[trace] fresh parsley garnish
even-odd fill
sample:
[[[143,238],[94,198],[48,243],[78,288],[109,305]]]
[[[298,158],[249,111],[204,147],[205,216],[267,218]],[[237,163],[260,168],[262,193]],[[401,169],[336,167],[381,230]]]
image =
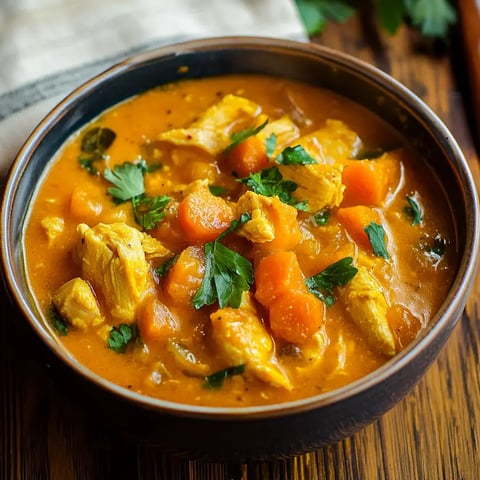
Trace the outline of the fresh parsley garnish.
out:
[[[83,135],[80,147],[82,153],[79,157],[79,162],[81,167],[87,170],[90,174],[94,175],[98,173],[98,169],[94,165],[96,161],[103,159],[106,151],[116,138],[115,132],[108,128],[99,127],[95,127],[90,129]]]
[[[342,286],[349,282],[354,277],[358,271],[356,267],[352,265],[353,259],[352,257],[346,257],[335,262],[319,273],[311,277],[307,278],[305,282],[309,290],[329,306],[333,305],[335,301],[333,294],[333,288],[336,286]]]
[[[58,333],[59,335],[64,336],[68,335],[69,330],[69,326],[58,310],[55,305],[52,305],[49,310],[47,314],[49,320],[51,324]]]
[[[161,277],[165,277],[170,269],[174,266],[177,261],[179,257],[179,255],[178,254],[166,261],[155,269],[155,273]]]
[[[135,218],[138,224],[146,230],[152,230],[166,215],[165,209],[171,199],[168,195],[157,196],[152,198],[145,195],[139,195],[131,199]]]
[[[193,305],[195,309],[199,309],[207,305],[212,305],[217,299],[221,309],[229,305],[234,308],[238,308],[241,302],[241,297],[243,292],[248,290],[253,283],[253,268],[252,263],[236,252],[219,242],[227,235],[238,228],[242,224],[250,219],[250,215],[244,213],[239,220],[234,220],[228,229],[214,241],[206,243],[204,247],[205,257],[206,262],[205,267],[205,273],[200,288],[195,295],[193,299]]]
[[[301,165],[316,164],[317,162],[314,158],[310,156],[306,150],[300,145],[297,145],[293,147],[287,147],[280,153],[276,159],[276,163],[284,165]]]
[[[368,237],[374,253],[377,257],[382,257],[388,260],[389,256],[386,246],[385,239],[385,231],[382,225],[372,222],[364,228],[364,230]]]
[[[128,344],[132,341],[137,337],[137,333],[135,325],[122,324],[112,327],[109,336],[107,340],[108,347],[118,353],[125,353]]]
[[[422,212],[419,205],[415,199],[414,198],[407,195],[406,197],[408,204],[409,205],[404,208],[405,213],[411,218],[411,224],[413,225],[417,225],[421,223],[423,218],[422,216]]]
[[[225,187],[216,185],[209,185],[209,189],[211,194],[215,196],[220,196],[227,192],[227,190]]]
[[[292,197],[292,193],[299,187],[295,182],[288,180],[284,180],[277,166],[273,166],[251,174],[247,177],[238,180],[243,183],[257,194],[269,197],[276,196],[283,202],[294,207],[299,210],[307,210],[307,201],[302,201],[298,202]]]
[[[423,246],[427,254],[437,259],[439,259],[444,255],[447,242],[441,235],[437,233],[433,239],[431,243]]]
[[[254,128],[248,128],[237,132],[233,132],[230,136],[231,143],[226,147],[225,152],[226,153],[248,138],[257,134],[267,125],[269,120],[267,118],[264,123]]]
[[[210,375],[205,377],[204,388],[211,389],[218,389],[222,387],[226,379],[231,376],[242,374],[245,370],[245,363],[240,365],[226,368],[216,372]]]
[[[276,147],[277,142],[277,138],[275,134],[276,133],[271,133],[269,137],[265,140],[266,146],[266,153],[268,158],[272,157]]]
[[[324,226],[328,223],[331,213],[332,212],[328,209],[324,209],[314,214],[312,218],[315,225],[320,226]]]

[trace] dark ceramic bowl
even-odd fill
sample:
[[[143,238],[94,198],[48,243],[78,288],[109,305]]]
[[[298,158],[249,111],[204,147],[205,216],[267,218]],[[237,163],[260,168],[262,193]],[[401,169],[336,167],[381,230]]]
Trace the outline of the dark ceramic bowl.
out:
[[[438,355],[463,311],[473,280],[478,258],[479,226],[477,194],[467,164],[451,134],[431,110],[403,86],[380,71],[347,55],[314,45],[272,39],[236,37],[195,41],[163,48],[128,59],[84,84],[65,99],[39,124],[20,151],[11,171],[6,188],[1,220],[1,237],[3,269],[12,297],[35,332],[53,352],[59,366],[68,373],[63,378],[75,380],[75,392],[86,392],[107,423],[111,420],[117,430],[138,439],[160,445],[167,451],[216,460],[240,460],[292,454],[310,450],[341,440],[373,421],[392,407],[412,389]],[[434,167],[448,195],[457,229],[459,262],[452,286],[442,306],[429,325],[413,343],[381,368],[359,380],[340,389],[294,402],[247,408],[214,408],[177,404],[146,397],[117,386],[99,377],[72,359],[45,325],[34,302],[25,274],[22,236],[26,212],[38,179],[55,153],[71,134],[109,107],[144,90],[182,78],[202,77],[236,72],[253,72],[293,78],[333,90],[373,111],[407,138]]]

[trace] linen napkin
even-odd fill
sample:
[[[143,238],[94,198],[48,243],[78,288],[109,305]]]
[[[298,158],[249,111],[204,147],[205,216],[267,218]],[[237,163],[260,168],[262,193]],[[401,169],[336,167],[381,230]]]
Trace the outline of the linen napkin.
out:
[[[0,11],[0,182],[4,178],[17,152],[31,131],[44,115],[72,90],[90,77],[102,71],[131,54],[190,39],[228,35],[252,35],[307,40],[293,0],[56,0],[1,0]]]

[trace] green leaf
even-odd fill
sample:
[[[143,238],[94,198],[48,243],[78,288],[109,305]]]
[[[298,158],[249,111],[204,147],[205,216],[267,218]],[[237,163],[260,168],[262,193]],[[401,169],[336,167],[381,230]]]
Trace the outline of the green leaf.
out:
[[[221,186],[213,185],[209,185],[209,189],[211,194],[215,196],[220,196],[227,192],[227,190],[225,187]]]
[[[318,162],[308,154],[308,152],[300,145],[292,147],[287,147],[277,156],[276,163],[284,165],[300,165],[315,164]]]
[[[277,136],[273,132],[266,140],[266,153],[268,158],[271,158],[273,154],[276,147],[277,140]]]
[[[213,389],[218,389],[222,387],[226,379],[231,376],[242,374],[245,370],[245,364],[243,364],[223,369],[205,377],[204,388]]]
[[[406,8],[405,4],[403,0],[376,0],[375,2],[380,22],[385,29],[392,35],[396,32],[401,24],[406,13]]]
[[[226,153],[245,140],[249,137],[253,136],[257,134],[267,125],[269,120],[267,118],[264,123],[254,128],[248,128],[237,132],[233,132],[230,137],[231,143],[226,148],[224,152]]]
[[[367,149],[361,148],[355,155],[351,157],[351,159],[358,160],[372,160],[380,157],[389,149],[378,147],[377,148]]]
[[[454,9],[447,0],[405,0],[407,11],[412,21],[413,25],[420,28],[423,35],[433,37],[446,37],[449,25],[455,23],[456,19],[456,13]]]
[[[47,314],[49,320],[54,329],[57,331],[60,336],[66,336],[69,331],[69,326],[58,310],[55,305],[52,305],[48,311]]]
[[[115,166],[113,170],[106,168],[104,172],[104,178],[116,187],[108,188],[108,193],[118,200],[125,201],[143,194],[144,192],[144,176],[142,164],[134,164],[126,161],[124,164]]]
[[[364,229],[368,237],[374,253],[377,256],[387,259],[390,258],[386,247],[385,238],[385,232],[383,226],[372,222]]]
[[[155,273],[159,276],[161,277],[165,277],[170,269],[174,266],[177,261],[179,257],[179,255],[177,254],[163,263],[155,269]]]
[[[447,242],[440,234],[436,234],[434,238],[432,243],[424,246],[425,251],[430,255],[439,259],[444,255]]]
[[[237,180],[243,183],[257,194],[269,197],[277,196],[281,201],[289,205],[293,206],[299,210],[307,210],[307,200],[303,201],[297,202],[291,194],[293,192],[299,187],[295,182],[283,179],[278,167],[274,166],[251,174],[247,177]]]
[[[92,153],[105,152],[111,145],[116,138],[116,134],[111,129],[99,127],[95,127],[90,129],[83,135],[81,143],[81,151],[85,153]]]
[[[324,209],[316,213],[312,218],[313,218],[313,222],[318,226],[324,226],[328,223],[331,213],[332,212],[328,209]]]
[[[404,208],[404,212],[411,218],[411,225],[417,225],[421,223],[423,219],[422,214],[421,208],[417,202],[414,198],[407,195],[406,198],[409,205]]]
[[[358,271],[358,269],[352,265],[353,259],[352,257],[344,257],[344,258],[335,262],[319,273],[311,277],[307,278],[305,282],[308,289],[327,304],[327,306],[331,306],[335,300],[332,294],[334,286],[342,286],[349,282],[354,277]]]
[[[137,334],[135,326],[131,326],[127,324],[120,324],[118,327],[114,326],[110,331],[109,336],[107,340],[108,347],[118,353],[125,353],[127,347],[130,342],[136,338]]]
[[[139,195],[131,199],[135,218],[138,224],[146,230],[152,230],[166,215],[165,209],[172,199],[167,195],[156,196],[152,198],[145,195]]]

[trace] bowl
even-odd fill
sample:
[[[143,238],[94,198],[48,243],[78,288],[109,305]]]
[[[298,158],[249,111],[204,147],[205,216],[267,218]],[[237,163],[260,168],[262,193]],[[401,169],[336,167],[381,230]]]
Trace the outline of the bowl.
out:
[[[199,40],[165,47],[129,58],[83,84],[66,98],[43,119],[24,144],[11,168],[5,190],[1,216],[2,265],[7,286],[15,303],[35,333],[49,347],[63,383],[74,383],[76,395],[85,395],[101,414],[101,420],[121,434],[162,447],[167,452],[208,460],[239,461],[292,455],[312,450],[344,439],[373,421],[390,409],[412,389],[435,359],[446,342],[463,311],[478,263],[479,221],[477,193],[469,168],[452,135],[432,111],[417,97],[395,80],[372,66],[339,52],[315,45],[282,40],[247,37],[228,37]],[[69,136],[106,109],[127,98],[156,86],[183,78],[191,78],[246,72],[287,77],[327,88],[368,108],[405,136],[435,169],[447,194],[455,221],[458,247],[458,266],[451,288],[441,307],[429,324],[410,345],[376,371],[342,388],[298,401],[256,407],[226,408],[185,405],[146,397],[108,382],[74,360],[51,333],[42,320],[30,290],[25,271],[22,244],[23,227],[29,202],[38,180],[51,159]]]

